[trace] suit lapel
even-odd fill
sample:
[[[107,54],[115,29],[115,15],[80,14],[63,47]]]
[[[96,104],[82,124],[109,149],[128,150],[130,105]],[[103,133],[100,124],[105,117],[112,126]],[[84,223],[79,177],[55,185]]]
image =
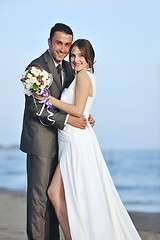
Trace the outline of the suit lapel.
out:
[[[44,58],[49,70],[50,70],[51,75],[52,73],[53,79],[56,83],[60,90],[62,90],[62,88],[58,74],[57,70],[54,63],[51,58],[47,50],[46,53],[44,57]]]

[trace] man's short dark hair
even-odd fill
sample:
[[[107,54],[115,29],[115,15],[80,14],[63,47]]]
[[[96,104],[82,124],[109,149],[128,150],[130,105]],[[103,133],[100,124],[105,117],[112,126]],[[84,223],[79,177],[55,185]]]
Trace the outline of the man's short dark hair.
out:
[[[73,36],[73,32],[70,27],[62,23],[56,23],[52,28],[50,31],[50,39],[52,42],[52,39],[56,31],[64,32],[65,33]]]

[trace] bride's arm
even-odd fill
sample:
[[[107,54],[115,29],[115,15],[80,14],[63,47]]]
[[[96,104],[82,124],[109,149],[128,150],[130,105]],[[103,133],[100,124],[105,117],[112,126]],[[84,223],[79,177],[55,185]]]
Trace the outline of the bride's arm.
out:
[[[75,116],[78,117],[82,116],[84,111],[87,99],[91,91],[91,86],[92,88],[91,81],[88,75],[85,71],[82,71],[77,74],[75,93],[75,100],[74,104],[72,104],[66,103],[57,99],[53,97],[50,98],[49,103],[53,105],[55,107],[67,113]]]

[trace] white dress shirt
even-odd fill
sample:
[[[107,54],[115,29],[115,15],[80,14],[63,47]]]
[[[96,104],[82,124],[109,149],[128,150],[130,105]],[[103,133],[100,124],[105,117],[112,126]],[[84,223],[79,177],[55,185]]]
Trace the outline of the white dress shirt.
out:
[[[60,64],[62,68],[62,88],[63,86],[65,77],[65,73],[63,67],[62,66],[62,62],[61,62],[58,64],[57,64],[51,55],[49,51],[49,48],[48,51],[53,62],[54,62],[56,69],[59,64]],[[68,120],[69,114],[67,114],[66,117],[64,124],[65,125],[66,125]]]

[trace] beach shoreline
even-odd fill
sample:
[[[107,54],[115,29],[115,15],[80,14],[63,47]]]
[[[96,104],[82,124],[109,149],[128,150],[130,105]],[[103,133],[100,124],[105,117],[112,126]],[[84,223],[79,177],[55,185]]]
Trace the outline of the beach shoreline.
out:
[[[27,239],[26,232],[25,227],[26,229],[26,192],[24,191],[14,191],[2,188],[0,188],[0,239],[6,240],[10,239],[11,240],[25,240]],[[140,235],[143,240],[156,240],[160,239],[160,213],[153,213],[133,212],[129,212],[129,214]],[[61,240],[65,240],[64,239],[61,232]]]

